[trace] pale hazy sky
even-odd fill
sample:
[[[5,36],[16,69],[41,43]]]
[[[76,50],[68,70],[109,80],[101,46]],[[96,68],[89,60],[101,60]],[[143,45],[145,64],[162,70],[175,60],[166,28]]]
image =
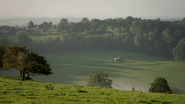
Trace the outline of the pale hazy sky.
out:
[[[96,18],[116,18],[122,17],[124,18],[128,16],[138,17],[145,18],[181,18],[185,17],[185,0],[0,0],[0,16],[1,18],[14,17],[78,17],[83,18],[81,17]]]

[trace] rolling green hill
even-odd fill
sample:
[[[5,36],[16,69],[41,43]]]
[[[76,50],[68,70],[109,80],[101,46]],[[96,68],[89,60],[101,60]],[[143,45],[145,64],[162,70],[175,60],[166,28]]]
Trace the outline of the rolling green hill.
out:
[[[108,73],[110,78],[113,80],[113,87],[125,90],[131,90],[134,86],[137,90],[141,89],[143,91],[148,91],[149,87],[150,87],[150,83],[152,83],[156,77],[164,77],[168,82],[171,88],[180,90],[185,91],[184,85],[185,87],[185,85],[184,81],[185,77],[183,74],[185,73],[185,63],[181,62],[175,61],[171,58],[169,58],[155,57],[139,53],[134,52],[112,51],[81,51],[73,52],[69,51],[71,52],[65,52],[55,53],[43,54],[51,65],[54,74],[48,77],[46,76],[42,76],[38,78],[35,78],[41,81],[47,81],[56,83],[69,84],[77,84],[86,85],[86,80],[91,71],[96,70],[101,70],[104,72]],[[125,56],[126,60],[126,62],[117,62],[112,61],[112,58],[120,56]]]
[[[155,57],[139,53],[134,52],[112,51],[72,51],[67,52],[63,52],[43,54],[46,58],[50,64],[53,71],[53,74],[49,76],[41,76],[33,77],[34,81],[35,80],[54,83],[65,84],[75,85],[74,84],[82,85],[86,86],[86,80],[89,74],[94,70],[101,70],[104,72],[106,72],[113,81],[113,87],[117,89],[126,90],[131,90],[134,86],[137,91],[141,90],[147,92],[149,88],[151,83],[153,82],[156,77],[162,77],[167,80],[170,87],[173,91],[173,93],[181,93],[185,92],[185,85],[184,81],[185,77],[184,75],[185,71],[185,63],[183,62],[175,61],[171,58]],[[117,62],[112,61],[112,58],[120,56],[125,56],[126,62]],[[3,72],[3,75],[15,75],[15,72],[18,76],[18,72],[12,71]]]
[[[18,104],[96,104],[117,104],[146,103],[151,104],[155,103],[159,104],[167,104],[171,103],[180,104],[184,104],[185,102],[185,94],[170,94],[152,93],[148,93],[140,91],[127,91],[112,89],[108,89],[96,87],[88,87],[76,85],[67,85],[61,84],[47,83],[29,80],[24,81],[20,81],[20,77],[0,76],[0,103],[3,104],[9,103]]]

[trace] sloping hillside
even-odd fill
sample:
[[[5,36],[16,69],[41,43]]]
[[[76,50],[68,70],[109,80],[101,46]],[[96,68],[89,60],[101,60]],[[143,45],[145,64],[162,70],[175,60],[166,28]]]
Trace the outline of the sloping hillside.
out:
[[[82,104],[86,103],[93,104],[116,104],[143,103],[158,103],[165,104],[172,103],[181,104],[185,103],[185,94],[170,94],[152,93],[148,93],[140,91],[126,91],[113,89],[109,89],[92,87],[88,87],[76,85],[67,85],[61,84],[47,83],[29,80],[23,81],[25,82],[18,80],[20,79],[19,77],[1,76],[0,77],[0,103],[5,103],[26,104],[58,104],[69,103]]]

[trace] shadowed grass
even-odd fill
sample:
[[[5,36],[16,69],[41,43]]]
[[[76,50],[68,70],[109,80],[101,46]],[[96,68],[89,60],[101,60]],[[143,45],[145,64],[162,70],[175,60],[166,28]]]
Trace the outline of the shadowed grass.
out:
[[[49,54],[44,54],[44,55],[48,61],[51,65],[54,73],[55,74],[51,75],[53,77],[53,81],[48,81],[50,82],[69,84],[75,84],[81,82],[85,84],[86,79],[80,78],[78,80],[78,77],[88,77],[89,74],[94,70],[101,70],[104,72],[108,73],[111,79],[112,78],[113,79],[113,83],[120,86],[128,86],[124,84],[127,83],[133,87],[136,87],[137,91],[140,87],[143,91],[148,91],[150,85],[156,77],[160,76],[166,78],[171,88],[176,88],[185,91],[184,85],[185,86],[184,80],[185,76],[182,74],[185,73],[184,66],[185,68],[185,63],[181,63],[173,60],[172,58],[154,57],[146,55],[139,53],[132,52],[114,51],[78,51],[76,52],[70,51],[68,52],[64,52]],[[126,62],[115,62],[111,59],[118,56],[125,56],[126,60]],[[46,81],[50,78],[43,77],[47,79],[43,79],[39,81]],[[131,87],[128,89],[127,90],[131,90]]]

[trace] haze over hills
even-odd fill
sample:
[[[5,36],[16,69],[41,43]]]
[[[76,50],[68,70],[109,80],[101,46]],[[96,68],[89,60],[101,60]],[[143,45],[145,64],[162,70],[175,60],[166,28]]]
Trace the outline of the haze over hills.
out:
[[[61,19],[64,18],[68,19],[69,22],[77,22],[81,20],[83,18],[71,17],[63,17],[59,18],[61,17],[49,18],[44,17],[42,18],[12,18],[4,19],[0,19],[0,26],[5,25],[14,26],[18,25],[19,26],[27,26],[29,22],[29,21],[33,21],[35,25],[36,24],[40,24],[44,22],[52,22],[54,24],[58,24]]]
[[[56,17],[52,18],[42,17],[32,17],[28,18],[7,18],[1,19],[0,17],[0,26],[4,25],[13,26],[17,26],[15,25],[20,26],[27,26],[29,22],[29,21],[33,21],[35,25],[36,24],[40,24],[44,22],[52,22],[54,24],[58,24],[61,19],[64,18],[68,19],[68,22],[77,22],[81,21],[82,18],[78,17]],[[181,18],[172,18],[170,19],[164,18],[160,20],[165,21],[179,21],[183,19]],[[90,20],[94,18],[88,18]],[[99,19],[103,19],[103,18],[97,18]],[[122,17],[125,18],[127,17]],[[141,17],[136,17],[139,18]],[[104,20],[105,19],[107,18],[104,18]],[[118,18],[120,18],[119,16]]]

